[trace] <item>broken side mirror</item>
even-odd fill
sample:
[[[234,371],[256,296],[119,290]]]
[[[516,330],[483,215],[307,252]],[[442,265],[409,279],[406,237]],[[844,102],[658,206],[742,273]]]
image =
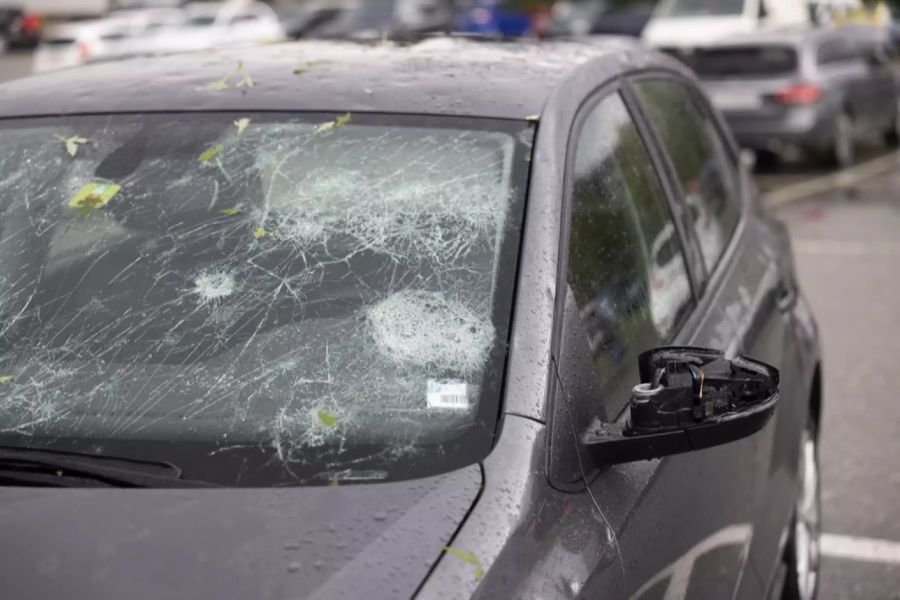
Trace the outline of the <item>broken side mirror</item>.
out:
[[[595,424],[581,438],[587,470],[603,466],[657,458],[717,446],[747,437],[762,429],[773,415],[779,396],[779,372],[774,368],[742,356],[728,360],[720,351],[687,347],[671,347],[652,350],[641,355],[639,361],[641,384],[634,386],[627,419],[623,425]]]

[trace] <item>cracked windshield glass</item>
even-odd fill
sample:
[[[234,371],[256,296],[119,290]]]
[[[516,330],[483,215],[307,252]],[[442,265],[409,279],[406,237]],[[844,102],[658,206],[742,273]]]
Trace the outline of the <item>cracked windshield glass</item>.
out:
[[[350,115],[131,115],[4,122],[0,148],[0,431],[3,444],[66,449],[173,462],[191,478],[235,485],[324,484],[415,477],[478,461],[489,450],[496,420],[510,313],[513,281],[532,128],[522,122]]]

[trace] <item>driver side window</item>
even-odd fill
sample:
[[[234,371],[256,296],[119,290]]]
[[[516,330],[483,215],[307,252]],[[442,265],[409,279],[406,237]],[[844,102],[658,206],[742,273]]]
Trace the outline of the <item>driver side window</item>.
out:
[[[595,380],[604,400],[609,420],[613,420],[629,400],[631,383],[638,381],[637,356],[644,351],[670,342],[694,304],[680,240],[651,159],[621,97],[615,94],[606,98],[590,113],[580,132],[575,156],[571,201],[568,283],[579,310],[591,355]]]

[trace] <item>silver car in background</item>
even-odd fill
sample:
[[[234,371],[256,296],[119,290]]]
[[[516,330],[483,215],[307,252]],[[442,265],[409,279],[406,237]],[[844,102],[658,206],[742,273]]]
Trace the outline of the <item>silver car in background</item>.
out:
[[[900,138],[900,110],[898,104],[895,52],[886,33],[874,27],[856,25],[813,30],[781,31],[743,35],[694,52],[688,59],[713,101],[724,114],[737,140],[743,147],[756,151],[761,158],[803,155],[841,167],[854,163],[857,143],[863,139],[880,137],[893,146]]]

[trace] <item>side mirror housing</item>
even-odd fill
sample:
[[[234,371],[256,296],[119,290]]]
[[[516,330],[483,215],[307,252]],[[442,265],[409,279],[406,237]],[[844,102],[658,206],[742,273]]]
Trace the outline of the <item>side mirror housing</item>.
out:
[[[639,356],[640,383],[634,387],[627,420],[622,425],[594,424],[581,438],[587,470],[607,465],[652,459],[712,447],[745,438],[762,429],[773,415],[779,396],[779,373],[774,367],[743,357],[727,360],[721,351],[687,347],[656,348]]]

